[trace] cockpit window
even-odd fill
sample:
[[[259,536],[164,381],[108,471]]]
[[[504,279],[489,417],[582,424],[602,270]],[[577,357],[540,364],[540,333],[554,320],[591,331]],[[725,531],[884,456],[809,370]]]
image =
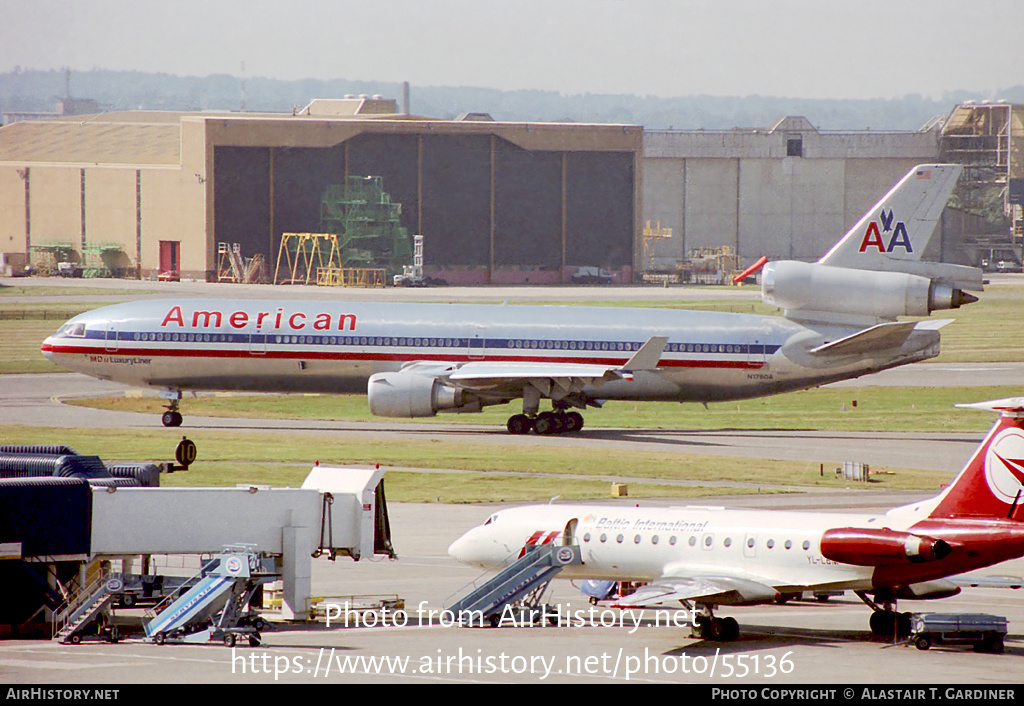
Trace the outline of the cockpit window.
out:
[[[69,336],[82,337],[86,335],[86,323],[78,323],[73,325],[69,325],[67,333]]]
[[[497,515],[495,514],[488,518],[488,519],[484,524],[484,526],[489,525],[497,519]]]

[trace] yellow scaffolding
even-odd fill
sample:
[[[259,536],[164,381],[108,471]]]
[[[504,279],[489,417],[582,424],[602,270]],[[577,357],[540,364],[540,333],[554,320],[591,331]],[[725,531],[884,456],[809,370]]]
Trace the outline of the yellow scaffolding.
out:
[[[279,255],[275,269],[274,284],[311,284],[318,276],[318,271],[323,268],[340,268],[340,253],[337,235],[332,233],[282,233]],[[281,272],[283,264],[285,272]]]
[[[317,284],[323,286],[366,287],[384,287],[386,283],[386,268],[343,268],[328,267],[317,269]]]

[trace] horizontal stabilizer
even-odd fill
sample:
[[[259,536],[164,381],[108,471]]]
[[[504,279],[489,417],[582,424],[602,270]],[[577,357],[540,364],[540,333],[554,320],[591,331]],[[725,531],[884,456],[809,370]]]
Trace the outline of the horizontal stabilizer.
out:
[[[894,322],[880,324],[867,328],[845,337],[827,343],[810,350],[810,353],[817,355],[861,355],[875,351],[897,348],[902,345],[916,326],[916,322]]]
[[[663,336],[653,336],[637,351],[623,367],[623,369],[631,371],[644,370],[652,370],[656,368],[666,346],[668,338]]]
[[[1018,576],[1000,575],[980,575],[960,574],[962,575],[951,576],[948,580],[957,586],[964,587],[978,587],[1019,589],[1024,587],[1024,578]]]

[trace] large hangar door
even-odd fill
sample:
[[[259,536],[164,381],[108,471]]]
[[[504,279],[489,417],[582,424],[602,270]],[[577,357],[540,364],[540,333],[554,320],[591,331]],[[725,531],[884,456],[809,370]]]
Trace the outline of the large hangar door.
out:
[[[558,270],[562,265],[562,153],[524,150],[504,140],[496,139],[494,154],[494,264],[496,268]]]
[[[633,265],[633,238],[635,226],[634,207],[634,156],[632,152],[571,152],[566,154],[566,231],[566,264],[570,266],[599,266],[614,270]]]
[[[269,263],[275,262],[277,252],[271,252],[270,243],[271,221],[271,180],[271,152],[269,148],[240,147],[225,147],[219,146],[214,148],[214,235],[216,242],[239,243],[243,258],[250,258],[257,254],[264,255]]]
[[[422,140],[422,233],[425,237],[425,261],[430,266],[464,266],[487,268],[490,263],[491,186],[491,137],[487,135],[423,135]]]

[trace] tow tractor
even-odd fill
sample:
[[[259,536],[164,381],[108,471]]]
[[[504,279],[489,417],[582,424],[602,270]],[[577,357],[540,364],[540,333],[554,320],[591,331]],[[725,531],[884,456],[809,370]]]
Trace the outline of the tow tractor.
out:
[[[146,638],[160,645],[170,642],[185,643],[200,643],[218,641],[229,647],[234,647],[240,637],[246,637],[250,646],[258,646],[261,642],[261,633],[268,625],[257,613],[246,609],[254,594],[263,584],[277,579],[280,575],[265,570],[260,556],[253,545],[238,545],[224,548],[221,554],[209,561],[192,581],[192,588],[175,600],[168,599],[146,614],[150,619],[145,625]]]

